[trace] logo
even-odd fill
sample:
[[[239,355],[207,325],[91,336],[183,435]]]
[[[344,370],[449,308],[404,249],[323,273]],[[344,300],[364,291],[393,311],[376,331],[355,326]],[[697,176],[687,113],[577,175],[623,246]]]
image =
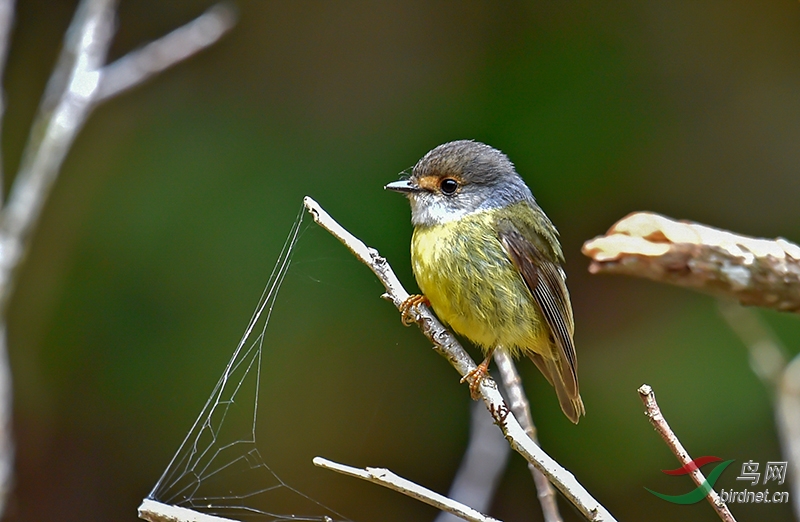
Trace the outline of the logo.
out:
[[[717,456],[704,456],[693,460],[681,468],[670,470],[661,470],[665,474],[673,476],[686,475],[708,464],[720,462],[708,475],[705,481],[695,489],[683,495],[667,495],[645,488],[649,492],[662,499],[677,504],[695,504],[707,496],[722,473],[734,460],[723,461]],[[778,491],[770,494],[768,489],[761,491],[727,491],[723,489],[720,493],[721,501],[728,503],[785,503],[789,501],[789,493],[785,491]],[[763,476],[763,486],[770,482],[776,482],[779,486],[784,483],[788,466],[787,462],[770,462],[766,464]],[[750,460],[742,464],[741,474],[735,480],[740,481],[749,481],[751,486],[757,486],[763,474],[759,472],[759,463]]]
[[[663,473],[673,476],[677,476],[689,474],[707,464],[715,462],[722,462],[714,468],[703,483],[692,491],[682,495],[667,495],[645,488],[649,492],[662,499],[677,504],[693,504],[698,502],[705,498],[712,489],[717,480],[721,474],[734,460],[732,459],[723,462],[721,458],[714,456],[704,456],[693,460],[680,468],[672,470],[662,470]]]

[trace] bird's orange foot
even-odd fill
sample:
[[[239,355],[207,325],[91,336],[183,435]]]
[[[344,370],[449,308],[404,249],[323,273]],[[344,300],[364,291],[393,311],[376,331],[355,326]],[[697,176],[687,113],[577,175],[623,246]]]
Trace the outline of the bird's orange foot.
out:
[[[424,295],[416,294],[411,294],[400,306],[401,318],[403,325],[408,326],[416,321],[412,315],[412,310],[421,304],[425,304],[426,306],[430,306],[430,302]]]
[[[469,382],[470,393],[473,400],[477,400],[481,398],[480,391],[480,386],[482,382],[488,374],[488,369],[490,358],[490,356],[475,368],[462,377],[460,381],[461,383],[465,382]]]

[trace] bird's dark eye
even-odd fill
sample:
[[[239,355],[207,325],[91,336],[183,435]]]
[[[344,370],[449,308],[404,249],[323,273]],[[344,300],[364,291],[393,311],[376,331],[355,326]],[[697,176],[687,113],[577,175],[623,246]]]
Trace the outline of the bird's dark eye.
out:
[[[455,179],[449,178],[444,178],[440,183],[440,187],[442,192],[446,195],[451,195],[455,193],[458,188],[459,184]]]

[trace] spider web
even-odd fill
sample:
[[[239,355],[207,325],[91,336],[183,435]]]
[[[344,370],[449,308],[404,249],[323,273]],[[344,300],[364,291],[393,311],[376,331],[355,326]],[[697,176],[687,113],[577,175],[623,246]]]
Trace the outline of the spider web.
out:
[[[192,427],[164,472],[147,498],[163,503],[223,517],[255,518],[271,521],[350,521],[347,518],[287,484],[267,465],[256,444],[256,427],[264,338],[277,296],[290,264],[304,214],[301,208],[284,244],[279,257],[252,317],[228,364]],[[279,505],[282,513],[271,511]]]

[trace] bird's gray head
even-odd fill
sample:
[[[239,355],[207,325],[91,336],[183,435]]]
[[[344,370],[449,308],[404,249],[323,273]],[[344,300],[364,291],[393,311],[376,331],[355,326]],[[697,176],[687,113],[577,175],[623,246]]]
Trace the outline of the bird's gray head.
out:
[[[405,193],[410,201],[414,226],[439,224],[455,220],[474,212],[496,208],[523,201],[536,205],[531,192],[522,179],[516,172],[513,164],[502,152],[483,143],[467,140],[461,140],[443,144],[430,151],[415,165],[410,178],[385,185],[385,189]]]

